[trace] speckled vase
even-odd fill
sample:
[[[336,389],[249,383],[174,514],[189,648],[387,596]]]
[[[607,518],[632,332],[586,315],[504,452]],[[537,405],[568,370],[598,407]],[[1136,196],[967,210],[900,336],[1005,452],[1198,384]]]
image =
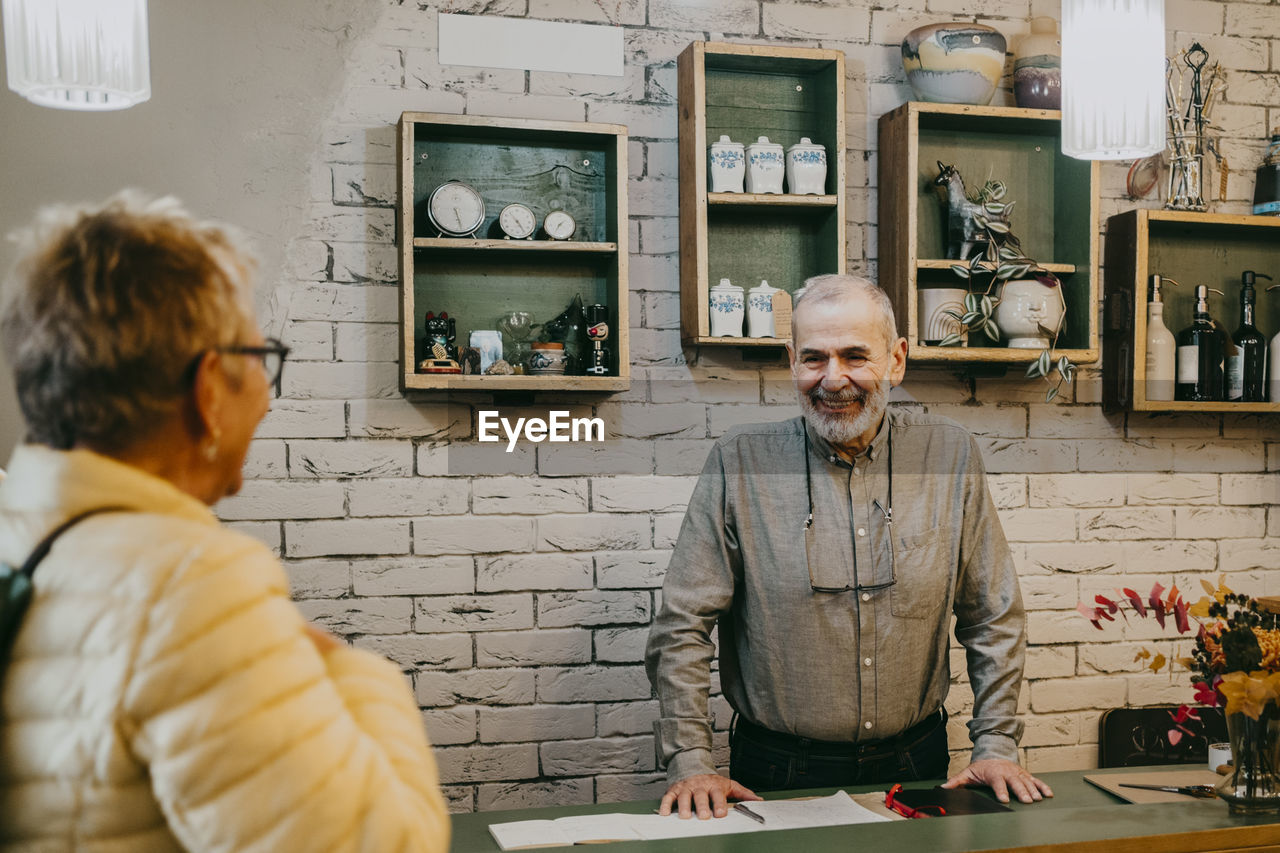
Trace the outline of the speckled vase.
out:
[[[1056,20],[1050,17],[1037,17],[1032,19],[1029,33],[1020,40],[1015,51],[1013,80],[1015,101],[1018,107],[1057,110],[1061,108],[1061,43]]]
[[[974,23],[942,23],[923,26],[911,31],[902,42],[901,54],[908,81],[919,100],[937,103],[953,103],[985,105],[990,103],[1003,72],[1007,44],[1003,34],[991,27]]]

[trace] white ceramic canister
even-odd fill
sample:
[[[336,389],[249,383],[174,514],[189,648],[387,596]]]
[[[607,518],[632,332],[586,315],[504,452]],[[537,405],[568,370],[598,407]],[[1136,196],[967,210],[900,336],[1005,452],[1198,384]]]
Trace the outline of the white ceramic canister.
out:
[[[792,194],[809,194],[824,195],[827,170],[827,162],[825,146],[813,143],[809,137],[803,137],[799,142],[787,148],[785,169],[788,192]]]
[[[722,278],[719,283],[710,290],[710,335],[717,337],[741,337],[743,333],[743,324],[745,313],[743,288],[732,284],[728,278]]]
[[[746,172],[744,145],[730,140],[729,136],[721,135],[718,141],[710,145],[708,156],[708,170],[711,192],[722,192],[743,193]]]
[[[747,322],[748,336],[754,338],[775,337],[775,326],[773,310],[773,294],[779,290],[770,286],[767,280],[761,280],[759,285],[750,289],[747,295]]]
[[[1042,349],[1049,346],[1050,338],[1040,328],[1058,330],[1065,314],[1065,305],[1060,285],[1051,287],[1033,278],[1005,282],[1001,289],[1001,299],[996,308],[994,320],[1007,339],[1007,347]]]
[[[765,136],[760,136],[756,142],[745,147],[747,169],[745,185],[747,193],[769,193],[782,194],[785,168],[783,148],[781,144],[773,143]]]

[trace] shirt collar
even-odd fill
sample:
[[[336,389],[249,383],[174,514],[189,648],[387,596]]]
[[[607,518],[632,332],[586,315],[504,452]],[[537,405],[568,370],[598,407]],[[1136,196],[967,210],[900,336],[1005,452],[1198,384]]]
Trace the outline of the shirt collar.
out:
[[[890,427],[890,422],[895,413],[893,407],[888,406],[879,429],[868,446],[858,456],[865,456],[872,462],[876,461],[886,445]],[[849,465],[836,451],[835,447],[818,433],[806,417],[803,422],[810,441],[818,454],[828,461],[844,465]]]

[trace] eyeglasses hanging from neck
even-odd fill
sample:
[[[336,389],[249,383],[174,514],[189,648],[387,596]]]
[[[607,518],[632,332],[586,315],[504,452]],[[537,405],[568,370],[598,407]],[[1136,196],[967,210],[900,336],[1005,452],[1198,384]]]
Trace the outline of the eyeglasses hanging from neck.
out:
[[[814,558],[821,559],[821,554],[815,555],[814,532],[814,506],[810,456],[810,446],[807,421],[802,418],[802,428],[804,443],[805,478],[808,509],[804,525],[806,553],[812,590],[816,592],[845,592],[850,591],[870,593],[888,589],[896,584],[895,550],[893,530],[893,434],[891,423],[886,413],[887,474],[888,484],[885,504],[881,504],[878,498],[871,501],[882,516],[889,545],[889,581],[880,583],[865,584],[859,583],[856,559],[854,566],[854,585],[831,586],[818,583],[813,569]]]

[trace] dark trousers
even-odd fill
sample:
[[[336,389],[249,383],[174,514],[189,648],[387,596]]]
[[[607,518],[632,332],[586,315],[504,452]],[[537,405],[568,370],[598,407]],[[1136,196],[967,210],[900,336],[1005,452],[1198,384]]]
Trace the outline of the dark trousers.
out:
[[[756,792],[768,791],[893,783],[946,778],[949,762],[944,711],[939,711],[894,738],[860,743],[819,741],[771,731],[736,715],[730,737],[730,778]]]

